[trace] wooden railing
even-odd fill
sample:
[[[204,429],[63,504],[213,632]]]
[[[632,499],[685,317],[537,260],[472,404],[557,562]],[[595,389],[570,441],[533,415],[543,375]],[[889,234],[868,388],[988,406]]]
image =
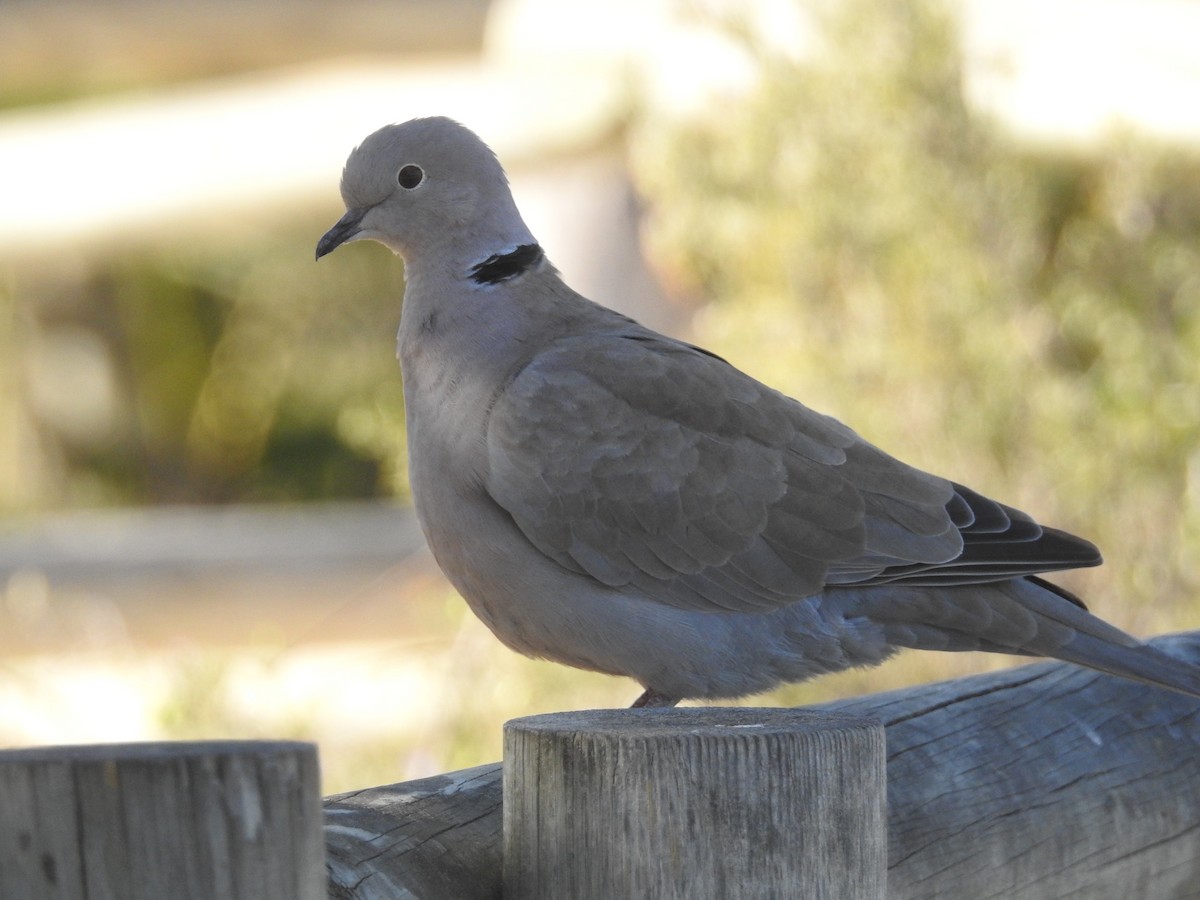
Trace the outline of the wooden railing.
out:
[[[322,862],[315,747],[295,743],[240,742],[14,750],[0,753],[0,896],[6,899],[201,898],[272,900],[423,898],[653,897],[1018,898],[1085,897],[1154,900],[1200,896],[1200,701],[1062,664],[1043,663],[992,674],[842,701],[810,710],[722,708],[596,711],[518,719],[506,726],[505,763],[326,798]],[[1173,654],[1200,665],[1200,631],[1155,641]]]
[[[318,764],[315,745],[295,742],[229,741],[72,746],[3,751],[0,755],[0,896],[6,900],[318,900],[325,896]]]

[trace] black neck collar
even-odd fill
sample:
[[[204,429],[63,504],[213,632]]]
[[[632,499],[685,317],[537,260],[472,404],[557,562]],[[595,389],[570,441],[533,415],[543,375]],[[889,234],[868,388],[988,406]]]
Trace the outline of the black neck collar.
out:
[[[538,265],[544,257],[544,252],[537,243],[521,245],[509,252],[502,254],[495,254],[470,268],[470,279],[478,284],[485,285],[495,284],[509,280],[518,276]]]

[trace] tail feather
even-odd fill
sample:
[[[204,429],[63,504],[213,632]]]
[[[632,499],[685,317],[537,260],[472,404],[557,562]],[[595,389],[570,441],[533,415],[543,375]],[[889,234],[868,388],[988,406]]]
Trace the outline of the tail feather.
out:
[[[1146,644],[1092,615],[1057,587],[1035,578],[1020,578],[984,585],[937,588],[875,588],[858,591],[851,609],[883,628],[885,639],[896,646],[953,651],[978,650],[1055,658],[1112,674],[1200,697],[1200,668]]]
[[[1118,646],[1104,642],[1087,635],[1079,635],[1076,640],[1063,647],[1055,656],[1061,659],[1114,675],[1194,696],[1200,698],[1200,668],[1171,656],[1155,647],[1140,642],[1133,646]]]

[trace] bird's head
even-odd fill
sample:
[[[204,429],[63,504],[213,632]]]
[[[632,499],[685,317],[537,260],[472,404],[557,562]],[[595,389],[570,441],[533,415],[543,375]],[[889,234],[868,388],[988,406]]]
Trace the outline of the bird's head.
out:
[[[467,264],[533,241],[512,200],[505,174],[493,151],[470,130],[448,118],[434,116],[386,126],[371,134],[350,154],[342,174],[341,193],[348,212],[318,241],[316,259],[353,240],[372,239],[385,245],[411,263],[423,253],[452,264]]]

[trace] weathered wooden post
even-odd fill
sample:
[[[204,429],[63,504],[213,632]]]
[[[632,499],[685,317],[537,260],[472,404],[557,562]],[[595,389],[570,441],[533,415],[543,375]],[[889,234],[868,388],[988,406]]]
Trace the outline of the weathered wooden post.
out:
[[[10,900],[316,900],[325,897],[324,853],[316,746],[297,742],[231,741],[213,742],[70,746],[0,751],[0,897]]]
[[[886,874],[885,743],[882,725],[867,718],[789,709],[702,709],[602,710],[546,715],[513,720],[505,727],[504,796],[504,895],[513,899],[564,898],[607,900],[614,897],[689,898],[763,898],[798,897],[835,900],[883,900]]]

